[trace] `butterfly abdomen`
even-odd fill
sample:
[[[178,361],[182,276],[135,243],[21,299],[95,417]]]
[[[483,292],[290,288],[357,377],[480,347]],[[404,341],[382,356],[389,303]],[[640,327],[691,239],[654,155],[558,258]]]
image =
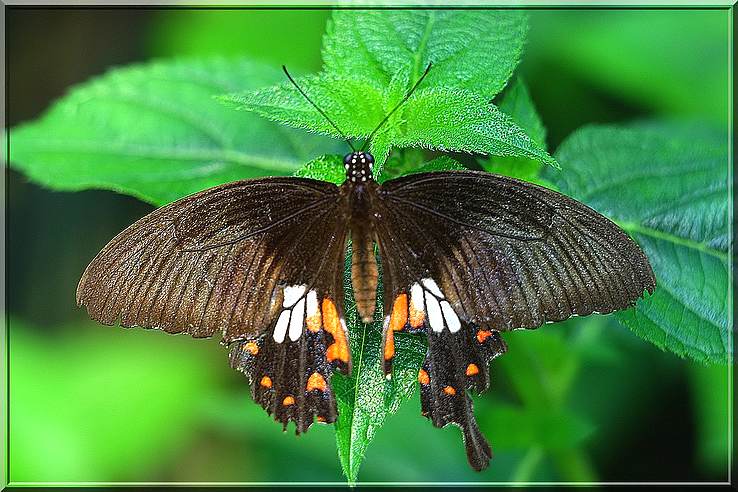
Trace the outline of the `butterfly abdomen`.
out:
[[[376,301],[376,292],[378,281],[378,268],[374,252],[374,248],[372,236],[363,227],[357,231],[352,233],[352,285],[357,308],[359,314],[364,322],[368,323],[372,321],[375,309]]]

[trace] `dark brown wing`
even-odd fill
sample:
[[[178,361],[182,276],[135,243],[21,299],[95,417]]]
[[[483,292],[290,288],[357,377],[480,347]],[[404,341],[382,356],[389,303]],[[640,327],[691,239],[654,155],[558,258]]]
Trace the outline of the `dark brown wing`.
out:
[[[328,382],[332,366],[348,372],[350,357],[342,312],[343,263],[347,231],[344,199],[334,184],[302,178],[269,178],[225,184],[184,198],[152,212],[119,234],[97,255],[84,272],[77,291],[77,303],[86,306],[91,317],[109,325],[119,320],[123,326],[139,326],[200,337],[222,336],[224,343],[238,342],[231,351],[231,364],[251,377],[253,397],[284,424],[294,419],[300,432],[306,430],[316,415],[328,421],[335,421],[335,402]]]
[[[470,462],[477,469],[488,466],[489,448],[476,426],[466,389],[485,390],[489,385],[488,360],[506,350],[498,331],[535,327],[575,315],[610,312],[631,306],[646,291],[652,292],[656,284],[649,262],[638,246],[615,224],[585,205],[553,191],[516,179],[470,171],[450,171],[410,175],[388,182],[379,188],[375,211],[380,217],[375,224],[384,270],[385,312],[390,313],[386,321],[385,346],[395,329],[424,330],[429,334],[429,351],[420,376],[423,410],[438,426],[455,423],[463,428]],[[386,370],[390,369],[391,356],[385,363]]]

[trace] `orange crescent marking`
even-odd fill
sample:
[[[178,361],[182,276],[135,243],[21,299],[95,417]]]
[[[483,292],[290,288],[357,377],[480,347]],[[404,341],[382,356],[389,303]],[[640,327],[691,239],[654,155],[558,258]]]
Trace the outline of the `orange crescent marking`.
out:
[[[254,342],[248,342],[243,346],[243,350],[248,352],[252,354],[253,355],[257,355],[259,351],[259,349],[258,345]]]
[[[324,327],[333,337],[335,342],[328,347],[326,354],[329,361],[335,360],[336,358],[348,364],[350,355],[345,333],[341,324],[335,304],[328,298],[324,298],[322,304],[322,314]]]
[[[271,388],[272,386],[272,379],[267,376],[263,376],[260,382],[260,385],[266,388]]]
[[[488,330],[479,330],[476,335],[476,337],[479,343],[484,343],[486,339],[492,335],[492,332]]]
[[[456,394],[456,390],[451,386],[447,386],[443,388],[444,393],[450,396],[452,396]]]
[[[428,373],[423,369],[420,369],[418,375],[418,380],[421,384],[425,385],[429,384],[430,380]]]
[[[326,422],[326,419],[323,417],[319,415],[316,418],[317,422],[324,423]]]
[[[285,397],[282,403],[283,403],[283,406],[287,406],[292,405],[295,403],[295,399],[291,396],[286,396],[288,397]]]
[[[402,330],[407,322],[408,310],[408,302],[407,295],[403,293],[397,296],[394,302],[389,325],[389,330],[396,331]]]
[[[324,392],[327,386],[325,380],[321,374],[315,371],[309,378],[307,382],[307,386],[306,389],[308,392],[317,389]]]
[[[418,310],[411,298],[409,309],[409,320],[410,324],[413,328],[417,328],[421,327],[425,319],[425,312],[422,310]]]
[[[384,359],[389,360],[393,358],[395,353],[394,336],[391,326],[387,329],[384,350]]]
[[[466,370],[466,374],[467,376],[471,376],[475,375],[479,373],[479,369],[478,366],[472,363],[467,366]]]

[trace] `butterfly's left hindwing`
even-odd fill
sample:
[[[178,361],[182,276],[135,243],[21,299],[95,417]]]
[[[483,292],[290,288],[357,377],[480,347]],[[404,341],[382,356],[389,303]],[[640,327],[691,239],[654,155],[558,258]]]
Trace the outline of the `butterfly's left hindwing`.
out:
[[[477,428],[467,390],[485,391],[489,384],[488,361],[507,350],[499,332],[519,328],[532,328],[575,315],[607,313],[633,305],[645,291],[652,292],[656,284],[649,262],[638,246],[618,226],[585,205],[551,190],[510,178],[469,171],[451,171],[410,175],[386,182],[379,188],[375,202],[375,228],[383,264],[385,309],[384,344],[385,370],[389,373],[394,352],[394,330],[424,331],[428,335],[429,349],[419,375],[423,413],[439,427],[453,422],[462,428],[470,464],[478,470],[486,467],[491,456],[489,446]]]
[[[335,402],[329,382],[333,367],[348,373],[351,362],[343,313],[343,261],[348,230],[345,200],[334,184],[302,178],[266,178],[226,184],[192,195],[154,211],[119,234],[90,263],[80,281],[77,293],[78,304],[86,306],[91,317],[109,325],[120,319],[122,326],[140,326],[200,337],[221,335],[225,344],[231,344],[231,365],[249,375],[255,400],[284,424],[295,420],[298,433],[306,430],[316,417],[331,423],[336,418]]]

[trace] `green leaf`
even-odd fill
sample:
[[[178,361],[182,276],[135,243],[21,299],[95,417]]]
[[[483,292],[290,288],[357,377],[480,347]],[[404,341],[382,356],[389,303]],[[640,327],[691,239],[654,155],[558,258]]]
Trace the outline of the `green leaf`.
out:
[[[366,137],[381,119],[385,111],[385,99],[383,88],[375,82],[337,77],[330,74],[321,74],[302,77],[298,79],[299,85],[310,97],[336,124],[348,137]],[[252,111],[274,121],[297,128],[323,133],[338,138],[343,137],[288,81],[278,85],[248,92],[224,95],[218,98],[238,110]]]
[[[307,163],[296,172],[295,176],[331,182],[337,185],[341,185],[346,180],[346,172],[343,165],[343,160],[342,156],[333,154],[321,156]]]
[[[334,150],[336,143],[324,138],[310,137],[265,121],[257,116],[236,113],[213,100],[215,94],[253,88],[273,83],[282,77],[278,71],[244,59],[212,58],[157,62],[118,69],[80,85],[59,101],[39,120],[11,129],[10,136],[12,166],[40,184],[59,190],[75,191],[90,188],[109,189],[128,194],[158,205],[221,183],[260,176],[291,174],[303,163],[316,155]]]
[[[336,373],[331,380],[336,396],[339,414],[336,423],[336,440],[342,469],[349,482],[355,482],[367,448],[388,415],[396,412],[402,403],[411,397],[416,389],[418,372],[427,351],[424,337],[402,333],[395,334],[396,356],[393,362],[393,373],[389,380],[385,378],[382,367],[382,290],[381,277],[377,292],[377,309],[374,323],[366,326],[358,317],[351,287],[350,276],[350,251],[347,256],[344,289],[346,293],[345,302],[345,316],[348,328],[353,362],[352,374],[348,377]],[[428,163],[429,168],[440,169],[457,168],[461,165],[446,157]]]
[[[556,154],[564,166],[565,172],[546,174],[564,192],[585,203],[614,220],[636,239],[648,256],[657,278],[657,289],[651,297],[637,301],[637,307],[617,314],[618,319],[638,335],[664,349],[705,362],[725,362],[733,355],[729,342],[731,288],[728,277],[728,265],[730,210],[729,164],[726,133],[711,130],[700,125],[643,123],[625,127],[588,127],[577,132],[564,142]]]
[[[543,148],[546,149],[546,130],[539,114],[532,99],[526,83],[522,78],[518,77],[506,88],[498,105],[500,110],[510,116],[517,125],[524,130],[530,136],[531,140]]]
[[[503,93],[498,107],[504,113],[511,117],[514,122],[528,134],[533,142],[546,150],[546,130],[532,100],[527,85],[519,76],[513,83],[509,85]],[[506,157],[490,156],[479,161],[482,168],[489,172],[513,177],[552,188],[553,185],[540,177],[543,166],[542,161],[523,157]]]
[[[390,147],[422,147],[444,151],[460,151],[531,158],[556,166],[556,162],[541,146],[537,144],[510,118],[482,97],[467,91],[447,89],[424,89],[415,93],[400,111],[391,117],[372,143],[371,148],[375,156],[377,171],[381,169]],[[368,81],[340,79],[326,75],[305,77],[299,83],[349,137],[367,137],[394,103],[386,99],[388,93]],[[254,111],[270,119],[295,127],[336,136],[341,136],[299,93],[293,86],[281,85],[246,93],[228,95],[220,98],[239,109]],[[364,101],[357,108],[356,100]]]
[[[424,87],[450,87],[468,89],[490,98],[502,90],[517,64],[523,48],[527,31],[527,17],[523,12],[507,10],[467,11],[439,10],[385,10],[363,11],[341,10],[334,13],[323,42],[323,55],[326,71],[348,77],[362,77],[388,85],[393,78],[398,77],[412,84],[421,74],[429,62],[433,62],[433,67],[424,83]]]
[[[407,103],[403,115],[405,120],[404,131],[393,140],[398,147],[418,146],[445,151],[459,151],[506,156],[524,157],[539,160],[558,169],[557,161],[549,155],[541,145],[537,144],[512,119],[482,97],[467,91],[447,89],[430,89],[417,92]]]

